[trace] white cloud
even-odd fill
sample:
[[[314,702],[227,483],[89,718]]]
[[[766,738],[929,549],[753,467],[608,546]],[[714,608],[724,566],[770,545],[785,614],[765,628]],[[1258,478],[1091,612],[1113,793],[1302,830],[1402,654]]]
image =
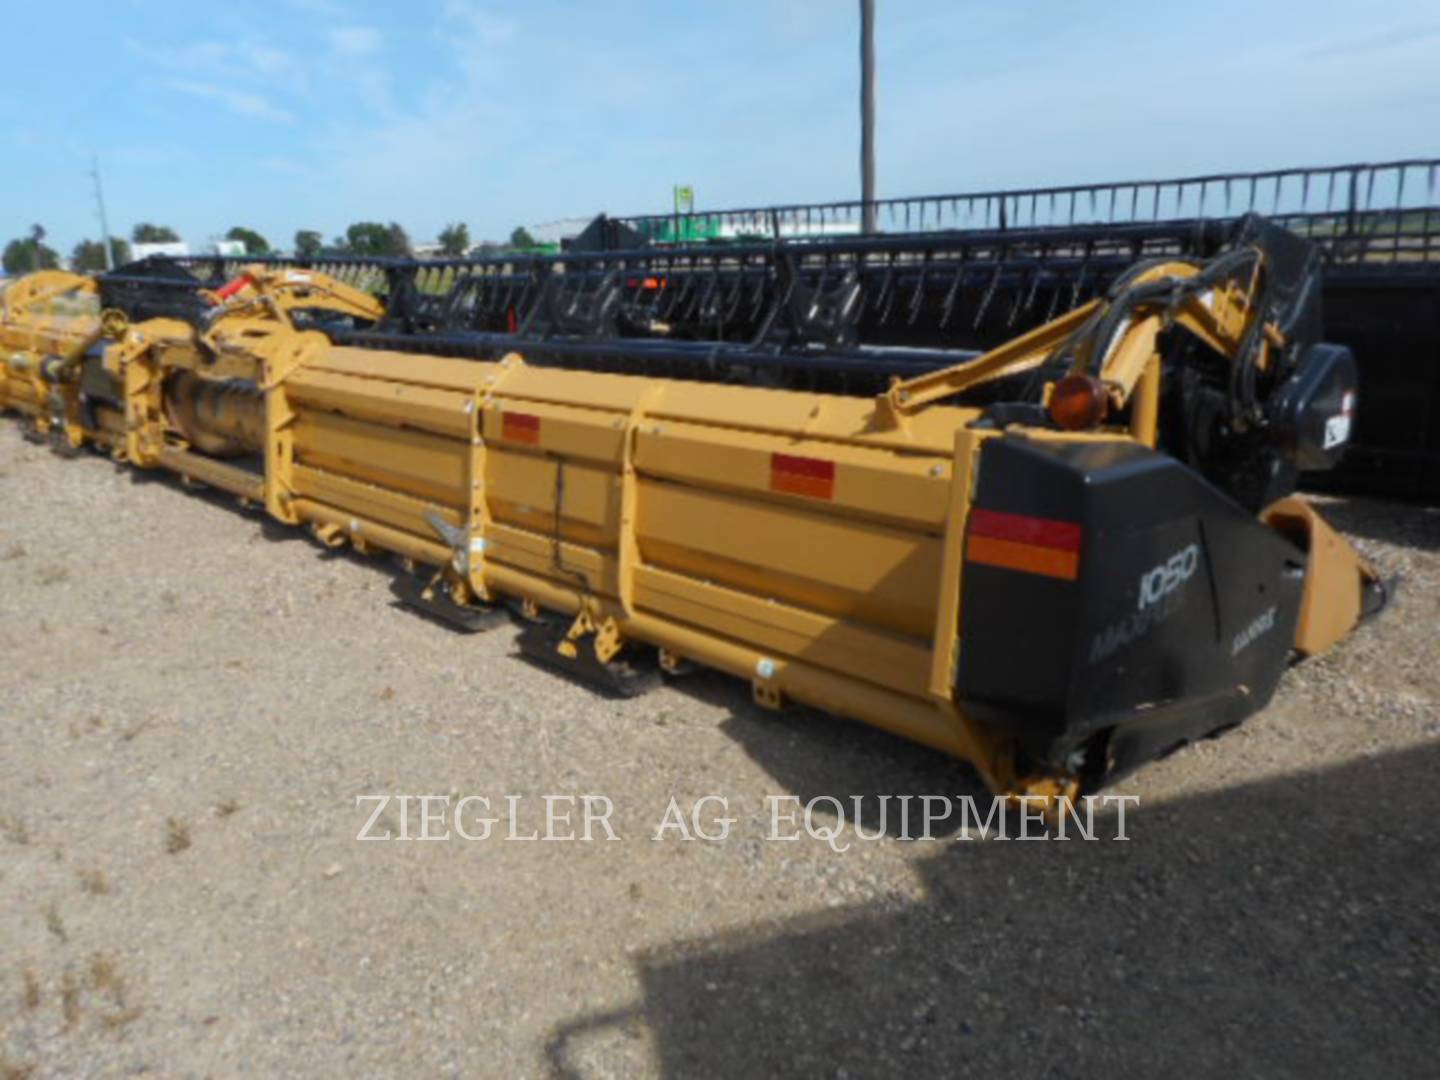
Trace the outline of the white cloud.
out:
[[[368,55],[377,51],[382,43],[382,35],[376,29],[366,26],[347,26],[332,30],[329,35],[330,44],[333,51],[339,54],[355,57]]]
[[[1352,34],[1330,39],[1305,49],[1303,54],[1306,58],[1329,59],[1351,56],[1360,53],[1387,50],[1419,44],[1440,36],[1440,23],[1433,23],[1399,25],[1367,34],[1358,35]]]
[[[292,124],[296,121],[294,115],[275,105],[262,95],[251,92],[209,83],[183,80],[174,80],[166,84],[172,89],[197,98],[216,102],[236,115],[277,123]]]
[[[250,42],[241,42],[233,48],[240,61],[259,74],[274,75],[287,71],[294,66],[292,57],[285,51]]]
[[[345,5],[337,0],[289,0],[290,5],[306,13],[330,17],[339,17],[348,13]]]
[[[295,176],[309,175],[311,170],[303,164],[288,158],[273,157],[259,159],[256,163],[257,167],[271,172]]]
[[[510,41],[515,35],[519,26],[514,20],[494,15],[470,0],[446,0],[442,10],[443,18],[459,30],[462,35],[471,39],[471,43],[484,46],[495,46]]]
[[[242,40],[234,43],[210,40],[173,45],[155,41],[124,38],[121,42],[127,50],[154,67],[196,75],[205,79],[252,80],[283,78],[292,83],[303,83],[306,71],[289,52],[252,40]]]

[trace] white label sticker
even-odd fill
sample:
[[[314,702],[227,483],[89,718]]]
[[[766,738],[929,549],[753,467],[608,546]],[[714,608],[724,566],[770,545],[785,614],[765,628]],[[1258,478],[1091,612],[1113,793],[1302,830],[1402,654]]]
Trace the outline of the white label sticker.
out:
[[[1351,416],[1343,411],[1341,414],[1331,417],[1326,421],[1323,439],[1322,448],[1328,450],[1335,448],[1348,442],[1351,428]]]
[[[1355,402],[1355,391],[1348,391],[1343,395],[1339,414],[1327,419],[1321,449],[1329,450],[1348,442],[1350,435]]]

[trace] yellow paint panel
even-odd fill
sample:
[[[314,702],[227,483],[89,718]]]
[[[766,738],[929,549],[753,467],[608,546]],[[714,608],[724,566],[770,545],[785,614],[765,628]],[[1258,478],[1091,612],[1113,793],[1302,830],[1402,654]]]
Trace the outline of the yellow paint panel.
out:
[[[364,481],[409,492],[418,498],[432,500],[458,507],[468,504],[467,475],[468,442],[361,422],[327,413],[303,411],[294,424],[296,462]]]
[[[929,635],[937,602],[933,591],[941,560],[940,538],[816,511],[652,481],[640,485],[638,539],[643,562],[837,616],[853,617],[900,632]]]
[[[547,453],[605,463],[613,468],[618,465],[623,443],[625,414],[569,406],[517,401],[508,395],[496,399],[484,409],[482,417],[482,434],[489,446],[537,446]],[[506,415],[511,418],[507,430]]]
[[[302,369],[286,380],[286,391],[292,403],[397,427],[411,427],[457,438],[468,438],[471,422],[464,405],[473,398],[461,392],[386,380],[368,379],[321,370]]]
[[[405,494],[297,464],[293,471],[293,481],[296,493],[345,511],[367,521],[382,523],[433,541],[440,542],[425,517],[426,510],[433,510],[452,525],[463,525],[462,515],[455,508],[429,503]]]
[[[563,526],[578,524],[602,531],[610,547],[614,545],[618,536],[620,484],[616,471],[530,453],[486,447],[486,490],[491,514],[498,520],[511,520],[548,532],[553,531],[557,493],[561,498]]]
[[[376,378],[469,393],[474,393],[484,388],[486,378],[494,378],[502,369],[499,364],[444,357],[334,346],[324,351],[309,365],[313,368],[368,378]]]
[[[508,402],[504,407],[533,412],[526,404],[548,403],[572,406],[579,401],[594,410],[628,415],[645,392],[650,389],[649,381],[625,375],[534,367],[520,365],[506,370],[497,394]]]
[[[952,451],[943,456],[901,455],[890,451],[803,439],[786,439],[680,423],[645,423],[637,433],[635,463],[641,473],[709,487],[762,494],[770,498],[802,505],[815,502],[804,494],[777,492],[772,484],[775,454],[836,462],[830,503],[834,509],[825,516],[831,520],[848,510],[940,534],[947,509]]]
[[[853,677],[904,692],[911,692],[924,681],[930,660],[926,641],[863,627],[857,623],[815,613],[647,566],[636,573],[636,604],[640,608],[775,654],[776,658],[797,659],[819,667],[843,671]]]
[[[532,532],[494,523],[486,533],[487,547],[485,555],[487,563],[505,564],[555,581],[569,588],[613,598],[618,594],[616,561],[611,554],[563,541],[557,542],[552,535]]]

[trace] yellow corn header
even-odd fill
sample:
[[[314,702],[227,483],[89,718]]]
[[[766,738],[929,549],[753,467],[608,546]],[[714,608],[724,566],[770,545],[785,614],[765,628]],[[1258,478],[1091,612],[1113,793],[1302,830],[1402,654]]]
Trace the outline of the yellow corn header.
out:
[[[1259,516],[1162,448],[1168,365],[1216,365],[1261,387],[1267,402],[1266,437],[1312,468],[1353,408],[1353,367],[1343,350],[1313,342],[1274,294],[1271,248],[1257,240],[1205,264],[1176,262],[1140,267],[1109,294],[979,358],[898,384],[874,399],[531,366],[518,354],[496,362],[337,346],[296,312],[379,319],[382,304],[319,273],[255,268],[216,295],[207,319],[127,321],[120,312],[54,314],[56,301],[95,293],[92,279],[39,273],[8,286],[0,326],[0,403],[62,449],[98,448],[139,469],[161,469],[230,493],[330,545],[397,554],[407,566],[396,587],[411,604],[464,630],[483,629],[513,608],[527,653],[626,695],[697,663],[743,678],[763,707],[799,702],[885,729],[969,761],[997,793],[1069,797],[1135,764],[1237,722],[1266,703],[1287,661],[1325,649],[1351,630],[1379,592],[1374,572],[1299,498],[1270,499]],[[1030,403],[1009,401],[1005,389],[1026,381],[1041,388]]]

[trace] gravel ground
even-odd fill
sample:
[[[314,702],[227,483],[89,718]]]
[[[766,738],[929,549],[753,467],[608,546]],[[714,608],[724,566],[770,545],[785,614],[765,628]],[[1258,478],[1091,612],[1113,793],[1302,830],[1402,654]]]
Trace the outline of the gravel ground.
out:
[[[753,709],[743,686],[705,674],[629,702],[608,701],[516,657],[513,628],[463,638],[392,605],[384,562],[330,554],[223,501],[118,470],[98,456],[65,462],[26,442],[12,423],[0,424],[0,1075],[806,1076],[925,1075],[1434,1075],[1440,1043],[1440,870],[1435,859],[1440,737],[1440,514],[1419,507],[1329,499],[1329,516],[1405,584],[1396,604],[1337,651],[1289,672],[1273,706],[1241,729],[1149,767],[1126,782],[1128,843],[908,840],[878,814],[884,793],[981,795],[965,768],[876,732],[806,712],[776,716]],[[519,795],[519,832],[543,825],[542,793],[609,795],[616,840],[357,841],[370,810],[356,796],[381,793]],[[766,796],[861,796],[859,822],[879,838],[771,840]],[[709,793],[725,795],[735,824],[727,842],[651,838],[673,796],[683,808]],[[374,830],[401,828],[393,801]],[[1114,807],[1097,832],[1113,837]]]

